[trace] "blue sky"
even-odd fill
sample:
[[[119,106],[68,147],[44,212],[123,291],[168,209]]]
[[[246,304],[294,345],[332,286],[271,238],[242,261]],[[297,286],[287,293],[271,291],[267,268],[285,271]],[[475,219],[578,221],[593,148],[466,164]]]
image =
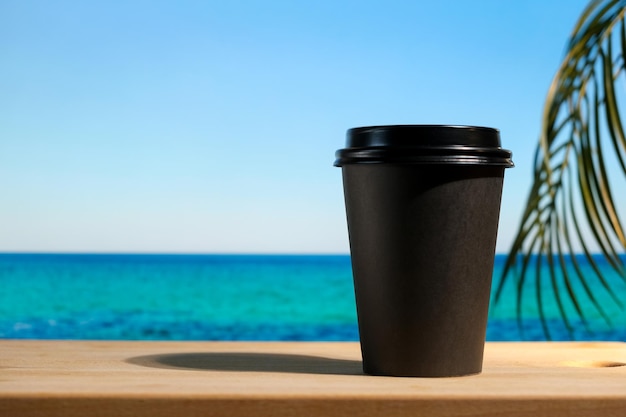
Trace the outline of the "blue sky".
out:
[[[465,124],[500,128],[504,147],[513,151],[516,167],[506,172],[497,251],[506,252],[517,227],[531,179],[532,157],[537,141],[544,98],[562,57],[567,38],[587,2],[579,0],[525,1],[480,0],[402,1],[251,1],[64,1],[0,0],[0,251],[93,252],[161,252],[348,253],[348,244],[340,170],[332,166],[335,150],[343,146],[347,128],[379,124]]]

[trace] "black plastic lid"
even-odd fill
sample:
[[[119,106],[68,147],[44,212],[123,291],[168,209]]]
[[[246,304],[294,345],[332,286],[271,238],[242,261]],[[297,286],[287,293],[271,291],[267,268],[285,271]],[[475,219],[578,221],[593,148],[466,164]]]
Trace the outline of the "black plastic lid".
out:
[[[492,128],[468,126],[434,125],[389,125],[353,128],[347,131],[346,148],[337,151],[334,165],[383,163],[398,164],[466,164],[493,165],[513,168],[510,151],[501,148],[499,130]]]

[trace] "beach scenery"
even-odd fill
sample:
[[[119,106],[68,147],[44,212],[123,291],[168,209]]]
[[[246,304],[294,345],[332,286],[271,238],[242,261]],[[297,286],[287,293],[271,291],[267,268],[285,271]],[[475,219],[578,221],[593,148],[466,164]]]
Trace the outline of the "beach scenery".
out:
[[[619,110],[624,98],[624,1],[569,0],[509,2],[499,0],[387,1],[152,1],[0,0],[0,339],[340,341],[360,340],[341,169],[333,166],[336,151],[346,145],[346,130],[361,126],[425,124],[498,128],[503,148],[512,151],[515,167],[506,171],[502,195],[486,338],[490,341],[600,340],[626,341],[626,244],[621,221],[626,215],[626,141]],[[585,21],[585,9],[599,18]]]
[[[257,340],[358,341],[356,312],[349,255],[99,255],[2,254],[0,260],[3,289],[0,295],[0,338],[152,340]],[[526,301],[524,326],[518,326],[515,309],[515,292],[507,288],[506,301],[491,310],[487,331],[487,340],[545,340],[539,320],[536,302]],[[609,323],[600,315],[589,318],[588,323],[575,323],[575,338],[581,340],[626,340],[626,314],[615,307],[607,312],[612,319]],[[548,309],[548,319],[552,324],[553,340],[570,340],[570,336],[560,319],[555,301]],[[593,287],[601,302],[611,307],[610,297],[599,282]],[[620,277],[609,273],[608,278],[623,295],[626,287]],[[501,256],[496,259],[495,273],[500,272],[504,260]]]

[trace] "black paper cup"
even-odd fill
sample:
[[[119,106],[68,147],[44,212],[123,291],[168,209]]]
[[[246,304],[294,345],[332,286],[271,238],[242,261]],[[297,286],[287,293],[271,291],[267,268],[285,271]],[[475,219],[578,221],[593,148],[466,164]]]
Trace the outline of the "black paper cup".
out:
[[[372,375],[439,377],[467,375],[481,373],[503,180],[505,168],[512,167],[511,152],[501,148],[499,131],[492,128],[461,126],[414,125],[358,127],[348,131],[346,148],[337,151],[335,165],[342,167],[351,256],[364,372]]]

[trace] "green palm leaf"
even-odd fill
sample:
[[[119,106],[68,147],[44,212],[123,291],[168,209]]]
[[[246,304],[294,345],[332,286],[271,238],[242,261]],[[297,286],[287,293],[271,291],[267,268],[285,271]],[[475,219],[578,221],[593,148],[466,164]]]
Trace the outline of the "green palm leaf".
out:
[[[626,281],[626,270],[620,255],[626,247],[626,238],[614,198],[613,184],[616,176],[622,181],[626,175],[626,137],[618,103],[626,77],[626,0],[594,0],[584,10],[570,38],[566,55],[550,87],[544,109],[540,139],[535,157],[534,180],[518,231],[495,289],[495,306],[502,302],[504,289],[513,280],[517,293],[516,312],[520,326],[523,321],[525,299],[532,296],[546,339],[551,340],[550,318],[546,310],[548,305],[556,306],[557,316],[572,338],[576,325],[587,326],[590,317],[600,317],[611,325],[610,309],[624,309],[623,294],[618,294],[612,282],[606,278],[592,251],[597,251],[614,272]],[[576,252],[584,254],[582,259],[575,256]],[[599,288],[606,297],[600,297]],[[607,305],[606,298],[614,305]]]

